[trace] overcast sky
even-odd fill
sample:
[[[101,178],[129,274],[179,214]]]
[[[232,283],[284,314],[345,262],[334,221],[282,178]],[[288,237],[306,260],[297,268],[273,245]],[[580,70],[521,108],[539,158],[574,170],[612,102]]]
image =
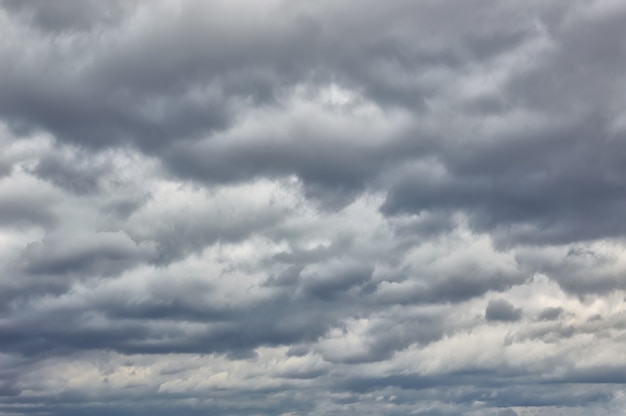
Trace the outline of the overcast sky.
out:
[[[340,0],[226,0],[204,1],[0,0],[0,415],[98,416],[329,415],[482,415],[491,416],[626,415],[626,2],[619,0]]]

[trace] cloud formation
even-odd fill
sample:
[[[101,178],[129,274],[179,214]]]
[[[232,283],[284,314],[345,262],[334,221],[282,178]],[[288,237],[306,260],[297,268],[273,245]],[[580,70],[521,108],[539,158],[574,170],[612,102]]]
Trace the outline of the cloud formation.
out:
[[[0,415],[168,415],[562,415],[621,415],[626,409],[626,357],[622,347],[626,329],[626,224],[626,104],[622,92],[626,87],[626,7],[618,1],[360,1],[72,1],[2,0],[0,10]]]

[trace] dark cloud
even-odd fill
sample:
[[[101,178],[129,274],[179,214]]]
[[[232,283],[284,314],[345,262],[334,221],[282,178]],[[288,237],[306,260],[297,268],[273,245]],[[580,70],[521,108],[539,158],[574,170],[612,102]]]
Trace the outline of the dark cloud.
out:
[[[0,183],[0,197],[2,200],[0,207],[0,225],[5,227],[18,226],[24,227],[33,226],[51,226],[56,220],[56,215],[53,209],[54,204],[57,202],[57,196],[48,188],[35,181],[21,177],[5,177]]]
[[[39,242],[29,244],[23,252],[24,269],[28,272],[36,274],[83,274],[100,276],[115,274],[127,268],[135,262],[142,260],[149,260],[151,256],[151,248],[138,245],[127,236],[121,233],[102,232],[92,235],[72,235],[70,239],[65,236],[48,236]]]
[[[489,302],[485,311],[485,317],[487,321],[495,321],[512,322],[520,320],[522,314],[520,308],[516,308],[508,301],[504,299],[493,299],[489,301]]]
[[[96,1],[85,1],[63,0],[53,5],[46,1],[36,0],[19,1],[15,0],[3,0],[1,5],[29,24],[46,31],[55,32],[82,31],[94,29],[99,26],[112,24],[123,16],[123,2],[113,1],[106,5]]]
[[[0,414],[31,415],[127,414],[236,415],[483,415],[487,416],[624,414],[624,332],[626,167],[625,48],[626,8],[618,2],[424,1],[395,0],[270,2],[0,0]]]
[[[558,319],[563,313],[564,311],[565,310],[561,307],[549,307],[542,310],[538,317],[538,319],[546,321],[550,321]]]
[[[304,279],[303,288],[306,295],[325,300],[329,300],[336,296],[340,293],[349,291],[353,287],[367,283],[371,276],[373,270],[359,266],[351,266],[338,270],[333,270],[326,276],[313,275]]]
[[[582,295],[594,293],[607,294],[617,290],[623,290],[626,284],[622,276],[624,266],[619,255],[611,249],[607,250],[593,244],[579,244],[567,250],[561,250],[550,253],[532,250],[519,254],[519,260],[531,267],[548,273],[565,290],[573,294]]]
[[[104,176],[104,171],[108,166],[99,166],[87,162],[93,162],[88,155],[76,155],[66,158],[51,155],[42,157],[38,162],[34,172],[37,176],[50,182],[62,188],[67,189],[73,192],[81,193],[94,192],[98,190],[99,182],[100,177]]]
[[[562,243],[595,239],[602,236],[616,237],[623,235],[623,227],[618,222],[618,214],[624,207],[624,191],[621,187],[622,168],[617,168],[624,153],[623,140],[606,141],[603,137],[607,128],[606,122],[591,119],[569,126],[564,130],[528,138],[524,142],[504,140],[500,143],[489,143],[485,149],[479,144],[460,159],[439,167],[445,172],[436,176],[423,176],[422,172],[409,172],[393,186],[383,207],[385,213],[417,212],[443,210],[451,212],[462,211],[468,214],[473,225],[481,230],[493,230],[500,241],[506,244],[531,244],[551,242]],[[604,144],[596,147],[595,140],[601,140]],[[590,224],[589,217],[598,219]],[[586,164],[580,166],[582,159]]]

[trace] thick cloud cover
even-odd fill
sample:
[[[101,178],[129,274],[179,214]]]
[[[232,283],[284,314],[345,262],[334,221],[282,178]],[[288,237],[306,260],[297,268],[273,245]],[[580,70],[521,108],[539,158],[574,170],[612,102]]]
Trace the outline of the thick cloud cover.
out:
[[[626,220],[626,3],[610,0],[578,1],[295,1],[78,1],[0,0],[0,415],[490,415],[494,416],[626,414]]]

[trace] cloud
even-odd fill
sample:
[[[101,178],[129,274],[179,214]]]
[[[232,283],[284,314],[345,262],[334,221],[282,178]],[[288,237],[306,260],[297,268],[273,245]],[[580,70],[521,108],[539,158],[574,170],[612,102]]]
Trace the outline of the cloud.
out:
[[[555,320],[561,316],[561,315],[564,311],[562,307],[548,307],[544,309],[543,309],[540,314],[538,318],[538,319],[543,320],[549,321],[551,320]]]
[[[624,413],[625,259],[626,114],[624,110],[626,8],[619,2],[380,1],[90,1],[0,0],[0,414],[311,415],[599,415]]]
[[[485,311],[485,317],[487,321],[504,321],[502,322],[516,321],[521,320],[522,312],[520,308],[515,308],[511,303],[504,299],[493,299],[489,301],[489,302]]]

